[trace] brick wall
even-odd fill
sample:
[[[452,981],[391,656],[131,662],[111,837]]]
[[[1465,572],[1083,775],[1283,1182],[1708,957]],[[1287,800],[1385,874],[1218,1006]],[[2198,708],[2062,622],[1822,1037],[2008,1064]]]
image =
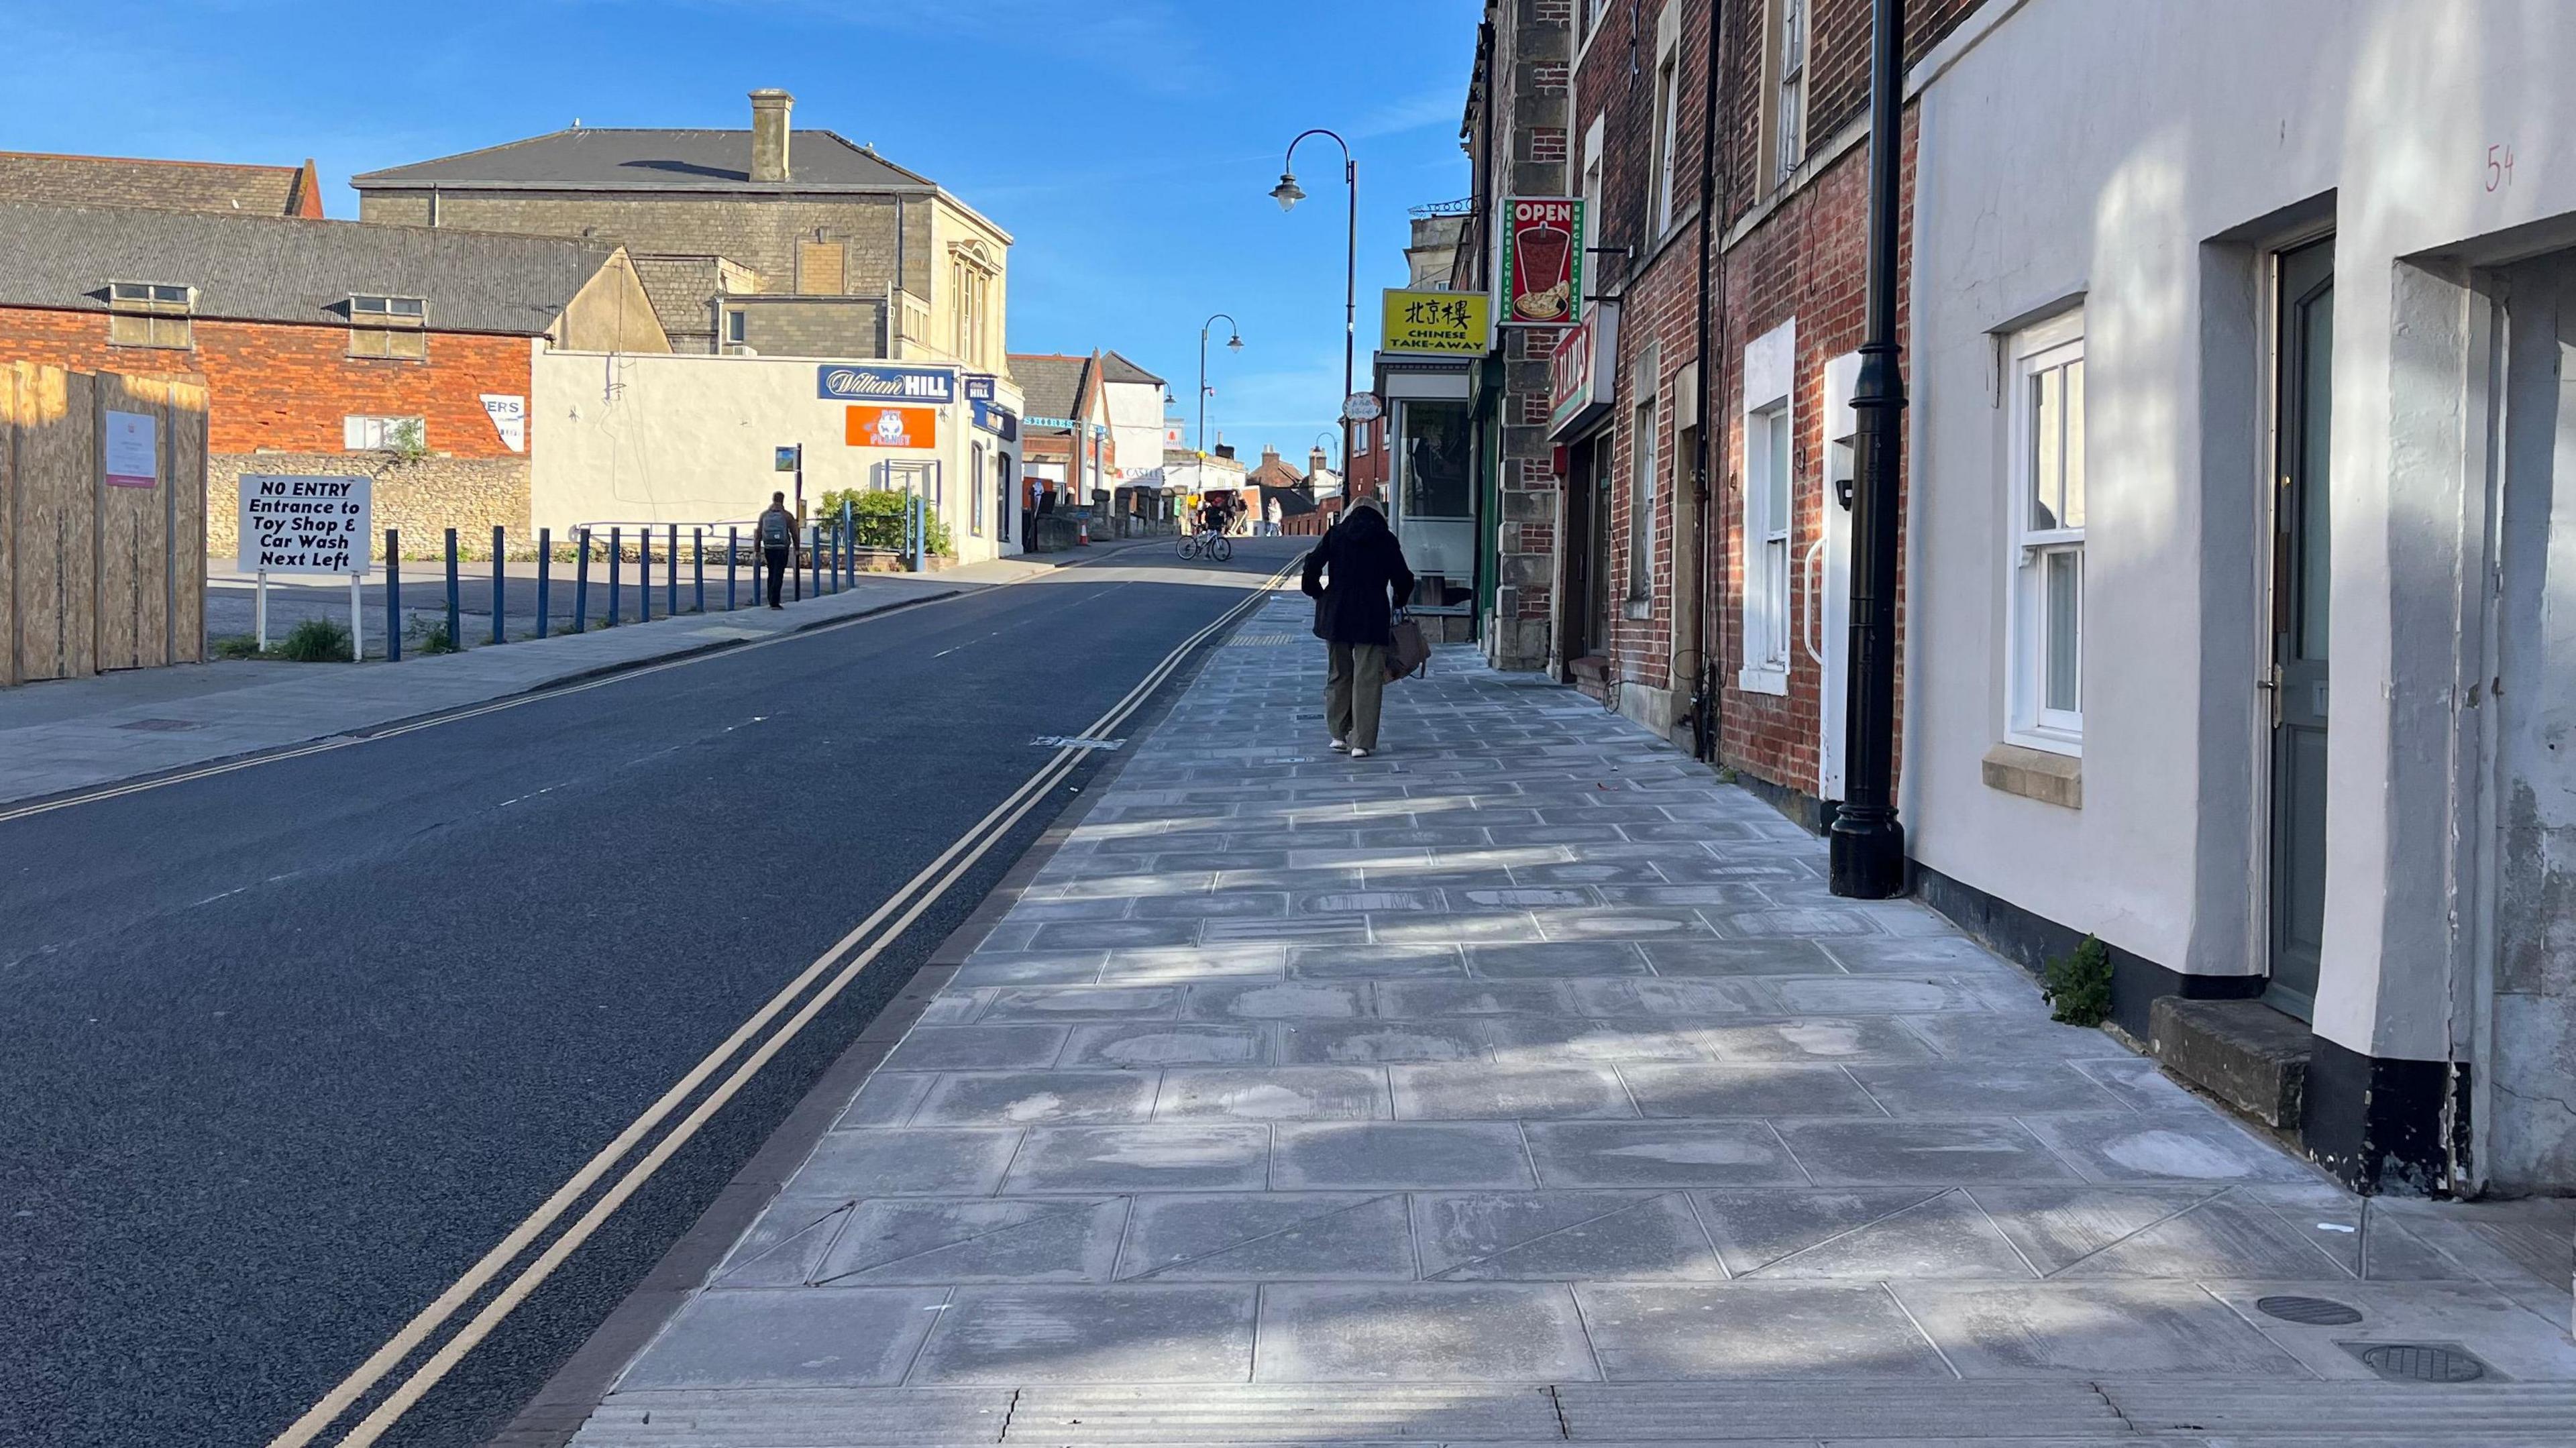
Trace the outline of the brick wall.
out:
[[[1486,643],[1489,658],[1505,670],[1547,668],[1553,651],[1552,615],[1559,490],[1545,424],[1550,352],[1562,334],[1560,329],[1509,328],[1502,347],[1503,386],[1499,404],[1499,455],[1495,460],[1500,517],[1486,520],[1496,531],[1497,595]],[[1569,194],[1567,71],[1573,55],[1570,0],[1492,0],[1486,10],[1495,38],[1487,75],[1494,155],[1478,155],[1476,186],[1491,217],[1511,195]],[[1479,236],[1474,255],[1481,262],[1487,240]]]

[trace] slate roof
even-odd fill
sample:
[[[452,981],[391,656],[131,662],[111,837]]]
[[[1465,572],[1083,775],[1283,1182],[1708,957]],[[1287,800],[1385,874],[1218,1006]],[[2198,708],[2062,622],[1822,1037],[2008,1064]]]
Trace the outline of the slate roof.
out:
[[[351,184],[359,189],[449,186],[464,188],[571,190],[740,190],[751,187],[752,131],[743,129],[575,128],[492,147],[353,176]],[[790,133],[790,181],[757,185],[782,191],[840,190],[930,192],[936,184],[828,130],[799,128]]]
[[[1011,354],[1008,359],[1011,374],[1022,388],[1025,417],[1075,418],[1081,415],[1076,411],[1085,388],[1087,371],[1091,361],[1089,357],[1052,354]],[[1039,431],[1062,431],[1040,427]]]
[[[352,293],[426,298],[426,322],[432,331],[539,336],[614,253],[615,249],[578,241],[333,221],[106,208],[56,207],[0,202],[0,306],[103,311],[110,280],[183,284],[199,289],[194,314],[203,318],[345,325],[347,300]]]
[[[11,152],[0,151],[0,201],[72,206],[89,205],[321,218],[322,205],[310,158],[301,167]]]
[[[1167,380],[1149,372],[1115,350],[1102,354],[1102,376],[1105,381],[1115,383],[1139,383],[1163,386]]]

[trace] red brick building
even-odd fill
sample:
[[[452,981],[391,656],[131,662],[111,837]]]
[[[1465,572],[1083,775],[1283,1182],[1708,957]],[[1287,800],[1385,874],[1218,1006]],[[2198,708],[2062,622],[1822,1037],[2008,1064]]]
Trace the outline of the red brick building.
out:
[[[232,549],[237,479],[244,473],[371,473],[377,477],[376,521],[426,545],[445,526],[486,539],[494,523],[524,532],[530,516],[530,454],[543,428],[527,411],[534,351],[550,344],[600,351],[669,351],[624,253],[574,242],[223,213],[76,208],[0,203],[0,357],[72,368],[202,376],[210,392],[209,549],[220,555]]]
[[[1871,7],[1867,0],[1668,0],[1659,6],[1576,0],[1572,167],[1590,214],[1594,295],[1617,316],[1612,354],[1601,362],[1612,396],[1590,421],[1555,438],[1567,463],[1555,618],[1567,678],[1726,767],[1799,820],[1820,826],[1840,788],[1851,418],[1849,398],[1864,330]],[[1909,62],[1933,48],[1976,8],[1978,0],[1907,0]],[[1911,212],[1911,108],[1898,221]],[[1707,104],[1713,65],[1719,105]]]

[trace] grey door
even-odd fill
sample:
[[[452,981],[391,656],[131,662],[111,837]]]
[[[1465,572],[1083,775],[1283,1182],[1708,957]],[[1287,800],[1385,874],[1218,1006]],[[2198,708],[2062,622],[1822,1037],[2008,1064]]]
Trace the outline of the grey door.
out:
[[[2329,705],[2330,473],[2333,250],[2330,238],[2279,254],[2276,368],[2276,488],[2271,599],[2273,731],[2272,739],[2270,981],[2266,998],[2281,1010],[2309,1019],[2318,982],[2325,894],[2325,848]]]

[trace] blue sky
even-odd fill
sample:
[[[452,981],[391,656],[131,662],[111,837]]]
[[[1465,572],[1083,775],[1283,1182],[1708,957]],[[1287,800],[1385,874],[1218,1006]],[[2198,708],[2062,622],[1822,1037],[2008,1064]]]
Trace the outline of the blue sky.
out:
[[[450,0],[420,6],[302,0],[0,0],[12,43],[0,49],[0,148],[264,162],[318,161],[331,215],[355,216],[350,174],[534,135],[569,125],[746,126],[748,89],[775,84],[795,93],[798,125],[833,129],[935,179],[1013,233],[1009,332],[1012,351],[1120,350],[1166,378],[1188,414],[1201,320],[1220,309],[1240,318],[1246,351],[1210,347],[1210,426],[1252,456],[1265,441],[1299,457],[1339,411],[1345,220],[1338,151],[1320,137],[1298,149],[1297,172],[1311,198],[1285,217],[1268,197],[1289,139],[1311,125],[1346,135],[1360,161],[1359,376],[1365,387],[1379,288],[1402,284],[1407,205],[1464,196],[1470,184],[1457,136],[1480,6],[1473,0],[605,0]]]

